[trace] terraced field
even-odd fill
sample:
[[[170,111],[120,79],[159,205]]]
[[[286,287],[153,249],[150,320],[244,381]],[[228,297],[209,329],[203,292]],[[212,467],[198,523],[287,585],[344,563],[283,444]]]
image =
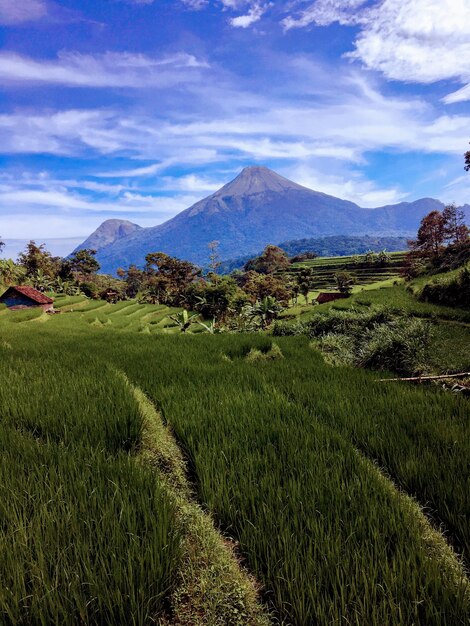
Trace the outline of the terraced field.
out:
[[[54,307],[61,312],[62,316],[72,316],[75,323],[116,329],[150,334],[179,332],[178,325],[168,316],[177,314],[181,309],[171,308],[164,305],[141,304],[134,300],[124,301],[112,304],[99,300],[91,300],[83,296],[63,296],[59,295],[55,297]],[[199,328],[195,326],[191,331],[198,332]]]
[[[200,502],[226,534],[237,542],[241,558],[258,580],[273,623],[297,626],[348,624],[359,626],[468,626],[470,591],[464,568],[446,542],[442,530],[467,560],[470,545],[468,471],[470,431],[467,400],[435,389],[380,385],[376,373],[328,366],[304,337],[277,338],[278,350],[273,352],[272,339],[263,335],[161,336],[157,340],[143,333],[118,331],[137,327],[145,316],[164,313],[146,309],[140,316],[134,302],[115,305],[105,334],[93,319],[105,310],[92,302],[64,301],[64,313],[46,319],[2,311],[0,318],[0,367],[5,384],[0,393],[0,422],[4,452],[0,457],[2,517],[9,523],[0,525],[1,575],[8,583],[0,593],[0,622],[8,624],[54,623],[53,606],[60,606],[60,623],[111,624],[119,623],[148,624],[256,626],[266,622],[261,612],[248,618],[246,597],[234,581],[224,581],[224,596],[207,584],[223,578],[224,569],[215,568],[211,550],[201,557],[205,579],[177,593],[190,571],[183,547],[189,545],[194,556],[200,548],[195,535],[187,544],[185,528],[170,522],[178,516],[178,498],[168,496],[164,477],[174,462],[167,452],[147,465],[136,457],[143,438],[141,403],[158,408],[176,436]],[[153,431],[154,444],[169,449],[162,429]],[[179,602],[189,596],[198,608],[190,616]],[[183,466],[170,482],[184,493]],[[58,552],[50,550],[56,532],[65,538]],[[87,494],[94,506],[75,508],[74,499],[87,503]],[[150,519],[160,519],[159,526],[148,525]],[[168,607],[180,607],[168,616]]]
[[[395,252],[390,254],[390,261],[387,265],[382,267],[378,265],[368,266],[364,263],[356,262],[357,256],[331,257],[320,257],[295,264],[287,272],[293,274],[306,267],[311,268],[314,272],[315,291],[324,291],[335,290],[336,286],[336,282],[334,277],[336,273],[346,271],[350,273],[355,277],[356,285],[361,287],[397,278],[403,269],[406,252]]]

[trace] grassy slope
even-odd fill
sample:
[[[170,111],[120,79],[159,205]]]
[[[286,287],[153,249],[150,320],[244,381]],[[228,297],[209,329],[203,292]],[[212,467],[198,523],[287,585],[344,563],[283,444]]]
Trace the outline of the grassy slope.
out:
[[[407,314],[417,317],[431,320],[434,324],[433,332],[434,338],[431,354],[432,360],[431,364],[437,372],[470,370],[470,312],[463,309],[453,308],[418,301],[416,294],[424,282],[422,278],[407,285],[401,281],[397,282],[393,280],[383,284],[379,283],[355,289],[351,297],[347,299],[312,307],[306,306],[293,307],[285,310],[281,317],[287,319],[308,320],[319,312],[331,309],[345,310],[353,308],[376,307],[390,307],[403,310]],[[450,274],[442,274],[435,280],[445,278]]]
[[[376,458],[390,473],[424,503],[431,500],[441,519],[465,521],[468,493],[461,464],[468,458],[468,423],[465,419],[467,405],[459,398],[433,390],[398,387],[377,387],[372,373],[327,367],[302,338],[287,338],[279,342],[285,358],[273,362],[249,363],[243,358],[252,346],[267,347],[270,340],[261,336],[152,337],[131,333],[114,335],[65,313],[40,326],[28,322],[10,325],[4,315],[0,319],[3,336],[8,335],[11,347],[35,345],[36,349],[55,354],[93,355],[124,370],[131,381],[144,389],[170,422],[185,450],[202,499],[239,544],[254,572],[263,580],[266,594],[282,615],[296,624],[329,624],[347,620],[354,624],[386,625],[399,624],[464,624],[469,608],[459,569],[439,539],[426,530],[418,509],[390,487],[367,457]],[[453,529],[463,544],[468,528]],[[417,456],[426,459],[425,463],[416,462]]]

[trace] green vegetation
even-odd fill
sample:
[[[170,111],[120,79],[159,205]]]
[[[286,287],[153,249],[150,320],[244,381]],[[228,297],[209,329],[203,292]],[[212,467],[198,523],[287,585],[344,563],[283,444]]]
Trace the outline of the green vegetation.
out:
[[[357,256],[335,257],[319,257],[315,259],[302,261],[293,265],[289,272],[293,275],[305,268],[311,269],[315,291],[324,291],[335,290],[337,286],[336,275],[340,273],[349,273],[354,279],[354,284],[361,287],[382,281],[398,278],[403,270],[405,263],[405,252],[387,253],[384,257],[370,252],[361,257]]]
[[[457,393],[445,393],[436,385],[411,386],[387,380],[391,371],[406,375],[470,367],[470,316],[468,305],[467,236],[453,207],[425,218],[409,256],[368,253],[362,258],[291,260],[273,245],[247,264],[245,273],[218,277],[217,241],[210,244],[212,272],[205,277],[191,264],[160,253],[148,254],[146,268],[122,270],[118,289],[100,282],[91,250],[67,261],[73,289],[63,288],[55,298],[56,316],[39,310],[15,311],[0,308],[0,449],[0,577],[0,622],[7,624],[159,624],[163,626],[265,626],[272,623],[296,626],[347,624],[359,626],[464,626],[470,614],[470,586],[464,565],[470,564],[470,491],[467,484],[470,437],[465,380]],[[20,266],[23,279],[59,288],[64,265],[31,242]],[[331,287],[351,296],[316,307],[309,304],[313,290]],[[107,287],[97,299],[98,285]]]
[[[48,512],[53,526],[61,504],[49,496],[58,493],[77,498],[77,488],[91,494],[97,481],[97,504],[116,506],[115,487],[108,482],[140,478],[139,488],[128,487],[120,515],[132,514],[143,525],[148,514],[163,521],[185,517],[174,498],[167,495],[166,484],[187,494],[178,454],[156,429],[154,440],[164,442],[152,465],[170,477],[157,481],[148,463],[137,465],[134,451],[144,427],[135,393],[116,371],[121,369],[160,409],[185,452],[200,499],[229,536],[235,539],[251,570],[262,584],[264,597],[280,617],[293,624],[330,624],[347,620],[355,624],[385,625],[400,624],[464,624],[470,608],[466,576],[439,533],[433,532],[415,503],[400,493],[372,462],[376,458],[399,485],[432,509],[458,547],[468,546],[468,494],[464,465],[469,454],[465,399],[427,389],[385,386],[375,382],[377,376],[366,371],[328,367],[304,337],[278,338],[277,347],[264,335],[145,336],[138,333],[112,333],[87,323],[76,325],[78,313],[55,316],[40,327],[33,322],[9,324],[14,314],[0,316],[4,336],[9,339],[2,366],[9,377],[1,397],[3,428],[11,433],[3,484],[15,485],[15,476],[33,476],[35,485],[51,480],[42,457],[19,457],[11,438],[25,438],[29,445],[61,453],[78,468],[70,475],[60,470],[53,489],[36,510]],[[139,556],[128,560],[129,544],[120,545],[114,576],[123,576],[123,562],[130,577],[120,579],[126,590],[113,609],[122,612],[126,597],[134,590],[154,596],[156,581],[166,580],[152,610],[159,612],[158,598],[168,597],[174,606],[188,607],[187,593],[199,598],[202,612],[220,604],[221,590],[225,588],[226,621],[200,622],[218,624],[256,623],[232,618],[248,604],[240,600],[239,585],[230,580],[214,591],[213,601],[201,592],[207,583],[200,580],[181,593],[178,559],[188,562],[187,528],[171,522],[158,543],[151,534],[135,528]],[[15,503],[18,516],[3,532],[4,550],[20,526],[30,545],[47,552],[36,527],[24,526],[27,503]],[[164,575],[147,578],[147,559],[158,554],[162,542],[175,550],[174,561],[169,560],[172,592]],[[48,561],[14,558],[24,581],[34,572],[47,582]],[[87,529],[90,516],[103,524],[113,516],[94,514],[92,505],[76,514]],[[75,579],[79,590],[86,594],[84,583],[98,576],[93,564]],[[94,524],[92,534],[109,543],[112,530]],[[105,458],[109,468],[102,491],[98,458]],[[78,536],[73,545],[87,556],[87,543]],[[113,586],[108,584],[98,590],[103,603]],[[102,550],[104,561],[115,551],[107,542]],[[59,591],[53,586],[48,602],[57,604]],[[211,542],[204,543],[207,562],[212,563]],[[132,566],[144,568],[143,578],[134,577]],[[46,353],[48,364],[42,377],[39,370]],[[73,371],[77,384],[70,384],[69,371]],[[29,389],[26,398],[22,391],[25,378]],[[181,539],[172,541],[172,526]],[[65,554],[73,564],[76,551]],[[14,504],[7,490],[4,502]],[[148,499],[150,485],[156,497]],[[60,530],[66,542],[71,535]]]
[[[9,335],[10,341],[1,344],[0,433],[0,551],[2,555],[0,562],[0,619],[3,624],[111,624],[124,623],[145,624],[163,612],[165,599],[173,583],[180,558],[179,537],[174,531],[174,508],[163,492],[153,472],[135,461],[135,451],[140,439],[142,421],[135,402],[111,369],[91,355],[75,351],[73,355],[35,341],[25,342],[22,335]]]

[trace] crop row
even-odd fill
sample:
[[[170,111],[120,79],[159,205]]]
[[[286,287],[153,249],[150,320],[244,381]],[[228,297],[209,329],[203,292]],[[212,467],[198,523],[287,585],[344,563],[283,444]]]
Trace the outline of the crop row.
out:
[[[141,418],[135,401],[114,371],[76,345],[66,348],[50,335],[46,343],[35,342],[34,331],[25,339],[23,328],[16,336],[14,332],[3,333],[0,345],[0,548],[0,623],[7,625],[80,624],[112,625],[119,624],[147,625],[161,614],[180,559],[180,539],[175,531],[175,513],[152,470],[137,462],[134,453],[141,436]]]
[[[448,507],[456,507],[455,516],[462,515],[463,499],[449,497],[454,490],[464,493],[466,474],[451,474],[460,465],[450,462],[442,441],[443,429],[433,425],[433,417],[452,424],[456,410],[463,414],[464,404],[452,397],[408,389],[375,388],[374,378],[367,373],[327,368],[305,341],[290,338],[280,343],[285,358],[272,362],[245,358],[254,344],[265,350],[266,338],[222,337],[161,338],[152,345],[137,344],[113,356],[162,408],[187,452],[201,498],[238,542],[251,568],[262,579],[267,597],[286,621],[298,625],[343,623],[376,625],[407,624],[464,624],[469,610],[468,587],[461,570],[446,557],[446,549],[427,540],[417,507],[402,499],[397,490],[388,488],[376,466],[356,450],[359,439],[341,425],[350,418],[352,430],[361,417],[382,413],[384,417],[365,421],[372,441],[374,436],[385,444],[394,436],[393,449],[413,440],[403,416],[412,408],[415,418],[409,422],[417,433],[425,416],[429,416],[427,432],[416,445],[416,454],[424,454],[426,469],[416,462],[409,469],[423,478],[432,493],[432,475],[442,471],[443,478],[435,491],[436,504],[445,505],[438,491],[447,488]],[[461,419],[452,454],[464,458],[468,429]],[[396,426],[388,431],[377,426],[388,420]]]

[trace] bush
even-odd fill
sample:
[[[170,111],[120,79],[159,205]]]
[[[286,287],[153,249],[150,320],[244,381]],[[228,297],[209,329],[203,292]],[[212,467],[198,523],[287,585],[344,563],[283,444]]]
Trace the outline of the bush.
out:
[[[470,307],[470,268],[463,268],[453,280],[445,282],[444,281],[428,283],[423,287],[419,296],[420,300],[437,304],[449,306],[454,306],[466,308]]]
[[[419,374],[426,370],[429,359],[429,351],[432,335],[431,323],[411,318],[403,318],[384,324],[378,324],[372,329],[368,329],[357,343],[357,353],[356,357],[358,366],[395,371],[400,374],[406,375]]]

